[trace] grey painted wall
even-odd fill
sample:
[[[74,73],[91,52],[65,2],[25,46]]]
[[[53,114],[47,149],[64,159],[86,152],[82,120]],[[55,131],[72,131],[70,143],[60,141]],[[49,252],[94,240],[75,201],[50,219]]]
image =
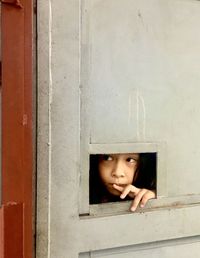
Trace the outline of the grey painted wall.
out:
[[[72,258],[85,257],[136,257],[140,258],[147,257],[199,257],[199,245],[200,223],[199,168],[200,144],[198,140],[200,125],[200,110],[198,106],[200,92],[199,85],[200,33],[199,35],[200,2],[193,0],[91,0],[43,1],[39,0],[38,5],[38,145],[37,208],[37,258]],[[158,182],[158,195],[156,200],[152,200],[145,210],[133,214],[128,211],[128,204],[111,204],[92,207],[88,205],[88,159],[90,153],[100,153],[105,147],[105,152],[113,151],[135,151],[155,150],[159,153]],[[90,216],[78,216],[88,212]]]

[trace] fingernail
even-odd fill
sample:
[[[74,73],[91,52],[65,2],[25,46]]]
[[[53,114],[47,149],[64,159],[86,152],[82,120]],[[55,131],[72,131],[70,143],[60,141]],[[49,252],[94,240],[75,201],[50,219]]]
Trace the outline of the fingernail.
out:
[[[137,209],[135,207],[131,207],[131,211],[135,212],[134,211]]]
[[[140,207],[143,208],[144,206],[144,204],[141,204]]]
[[[121,197],[119,198],[124,199],[124,196],[122,195],[119,196]]]

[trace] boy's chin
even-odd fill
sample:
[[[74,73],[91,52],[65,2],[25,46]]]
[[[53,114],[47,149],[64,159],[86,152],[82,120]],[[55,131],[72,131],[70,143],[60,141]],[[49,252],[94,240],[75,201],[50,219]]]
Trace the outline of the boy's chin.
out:
[[[109,188],[107,189],[110,194],[116,196],[120,196],[121,193],[115,189],[114,188],[112,189]]]

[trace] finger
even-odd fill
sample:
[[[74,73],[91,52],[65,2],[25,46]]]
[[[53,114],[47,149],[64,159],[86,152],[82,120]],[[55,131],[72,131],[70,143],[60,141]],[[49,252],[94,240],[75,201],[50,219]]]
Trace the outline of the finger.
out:
[[[138,188],[132,185],[127,185],[124,189],[120,197],[120,198],[124,199],[128,194],[131,198],[134,198],[138,193],[141,189]]]
[[[125,187],[121,195],[120,196],[121,199],[124,199],[131,191],[132,193],[132,189],[133,191],[134,189],[132,185],[129,185]]]
[[[121,192],[123,192],[124,188],[124,187],[114,184],[113,183],[113,188]]]
[[[146,204],[149,199],[151,199],[155,198],[155,192],[153,191],[148,190],[144,195],[141,201],[140,207],[143,208]]]
[[[135,211],[137,209],[138,205],[143,197],[147,190],[145,189],[141,189],[137,195],[135,197],[133,203],[132,201],[131,211]]]

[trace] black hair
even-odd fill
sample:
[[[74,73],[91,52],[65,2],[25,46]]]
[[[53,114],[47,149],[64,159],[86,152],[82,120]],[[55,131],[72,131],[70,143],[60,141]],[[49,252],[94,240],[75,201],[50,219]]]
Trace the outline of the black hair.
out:
[[[156,188],[156,153],[140,153],[139,156],[138,166],[134,176],[133,182],[134,186],[138,187],[139,188],[145,188],[151,190],[155,190]],[[100,203],[102,202],[102,198],[103,196],[107,196],[110,201],[118,201],[122,200],[117,196],[114,196],[109,193],[108,192],[105,187],[100,178],[98,170],[99,158],[100,155],[90,155],[90,171],[89,186],[89,190],[90,204],[95,204]],[[129,199],[127,196],[126,200]]]
[[[156,188],[156,153],[142,153],[140,154],[139,155],[139,162],[138,167],[133,180],[133,183],[136,187],[141,188],[145,188],[151,190],[155,190]]]

